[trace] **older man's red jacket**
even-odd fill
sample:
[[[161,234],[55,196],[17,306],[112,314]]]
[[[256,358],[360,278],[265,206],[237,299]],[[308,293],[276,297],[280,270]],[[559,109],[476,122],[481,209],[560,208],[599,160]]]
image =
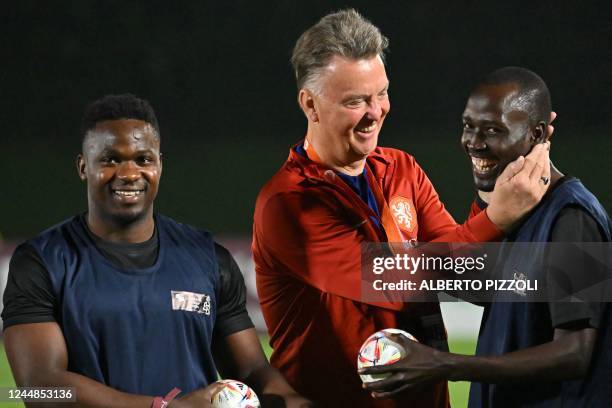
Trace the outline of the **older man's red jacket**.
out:
[[[361,298],[361,244],[365,242],[387,242],[385,231],[370,220],[376,215],[358,195],[331,170],[310,160],[291,149],[289,158],[261,191],[256,202],[253,231],[253,251],[256,268],[258,294],[274,351],[271,361],[300,393],[324,406],[337,407],[401,406],[424,407],[448,407],[448,394],[445,382],[402,397],[401,401],[376,402],[362,389],[356,366],[357,354],[364,340],[378,330],[392,327],[403,328],[425,343],[439,346],[447,341],[438,303],[366,303]],[[403,237],[424,242],[464,242],[497,240],[501,233],[483,212],[459,226],[445,209],[427,176],[411,156],[399,150],[379,147],[367,158],[367,165],[381,189],[387,203],[404,202],[403,217],[397,218]],[[378,203],[378,208],[383,208],[384,203]]]

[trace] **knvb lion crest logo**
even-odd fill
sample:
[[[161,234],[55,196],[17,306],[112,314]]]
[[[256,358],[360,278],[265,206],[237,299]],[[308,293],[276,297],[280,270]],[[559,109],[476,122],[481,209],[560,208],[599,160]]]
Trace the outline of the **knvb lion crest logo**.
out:
[[[395,221],[400,228],[411,233],[414,232],[417,225],[417,221],[416,212],[412,200],[401,196],[394,196],[390,202],[390,208]]]

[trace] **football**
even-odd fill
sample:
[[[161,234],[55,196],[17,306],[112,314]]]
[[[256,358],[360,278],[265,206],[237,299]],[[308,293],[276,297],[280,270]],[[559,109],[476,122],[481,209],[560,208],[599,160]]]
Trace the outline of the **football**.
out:
[[[223,384],[223,386],[219,391],[215,393],[212,399],[212,408],[259,408],[260,404],[259,400],[255,392],[245,384],[239,381],[233,380],[221,380],[217,382]]]
[[[357,360],[358,369],[367,367],[392,364],[398,361],[406,355],[404,348],[399,344],[391,340],[387,335],[391,333],[402,335],[412,340],[417,341],[415,337],[405,331],[391,328],[379,331],[370,336],[363,344],[360,349]],[[382,380],[390,374],[378,374],[376,375],[360,375],[362,382],[367,383]]]

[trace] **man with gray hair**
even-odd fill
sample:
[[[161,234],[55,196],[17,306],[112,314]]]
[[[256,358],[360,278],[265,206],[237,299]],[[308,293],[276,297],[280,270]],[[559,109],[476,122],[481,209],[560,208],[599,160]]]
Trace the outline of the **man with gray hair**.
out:
[[[407,330],[423,343],[444,350],[448,348],[438,303],[369,302],[361,297],[361,244],[368,242],[466,242],[496,240],[539,201],[546,190],[550,174],[547,145],[536,146],[531,154],[512,163],[499,178],[487,210],[458,226],[445,209],[427,176],[410,155],[395,149],[377,147],[378,135],[390,108],[387,79],[383,57],[388,41],[375,26],[350,8],[328,15],[301,35],[295,46],[292,59],[298,86],[298,102],[308,121],[305,139],[291,148],[288,160],[259,193],[254,214],[253,247],[259,297],[274,351],[271,361],[299,392],[323,406],[399,406],[448,407],[448,394],[444,381],[387,401],[375,401],[363,388],[356,371],[357,354],[363,341],[377,330],[392,327]]]

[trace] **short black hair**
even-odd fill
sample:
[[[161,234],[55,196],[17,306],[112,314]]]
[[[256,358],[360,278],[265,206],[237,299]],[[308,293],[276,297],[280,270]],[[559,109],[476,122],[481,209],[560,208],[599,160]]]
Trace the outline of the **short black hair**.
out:
[[[110,95],[106,95],[94,101],[88,105],[84,112],[81,124],[81,134],[84,139],[88,131],[96,127],[99,122],[122,119],[134,119],[143,121],[150,124],[155,130],[158,138],[160,134],[158,122],[154,110],[148,101],[140,98],[132,94],[126,93],[127,94]]]
[[[496,70],[486,75],[478,84],[477,88],[484,85],[516,84],[519,89],[518,94],[515,98],[512,103],[516,103],[518,108],[528,114],[531,127],[543,121],[547,126],[550,122],[551,106],[551,99],[549,90],[543,79],[531,70],[522,67],[508,66]]]

